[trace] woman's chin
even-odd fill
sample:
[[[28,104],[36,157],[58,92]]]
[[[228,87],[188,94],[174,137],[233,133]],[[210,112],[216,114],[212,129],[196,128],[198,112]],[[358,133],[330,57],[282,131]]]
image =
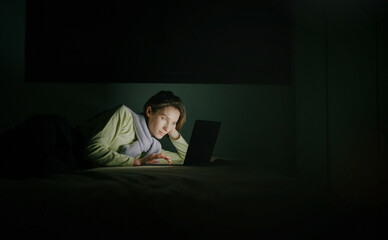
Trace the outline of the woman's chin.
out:
[[[159,134],[154,135],[155,138],[160,140],[161,138],[162,140],[163,136]]]

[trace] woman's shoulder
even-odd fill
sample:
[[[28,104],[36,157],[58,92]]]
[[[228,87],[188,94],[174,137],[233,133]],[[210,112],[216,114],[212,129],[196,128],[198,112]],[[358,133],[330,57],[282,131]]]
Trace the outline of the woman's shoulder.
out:
[[[120,115],[122,114],[131,115],[131,111],[130,108],[123,104],[119,105],[114,108],[114,113],[116,114],[120,114]],[[130,115],[129,117],[131,117]]]
[[[125,104],[121,104],[119,105],[118,105],[115,107],[116,111],[129,111],[130,110]]]
[[[133,120],[132,110],[130,108],[123,104],[116,106],[115,109],[114,113],[112,117],[113,117],[119,120],[120,121],[128,122],[132,122]]]

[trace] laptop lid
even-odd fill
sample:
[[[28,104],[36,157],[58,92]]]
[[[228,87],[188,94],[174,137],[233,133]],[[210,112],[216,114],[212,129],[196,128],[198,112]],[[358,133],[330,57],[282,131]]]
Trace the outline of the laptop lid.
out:
[[[215,146],[221,124],[220,122],[214,121],[196,120],[192,133],[189,144],[188,150],[184,161],[184,165],[199,165],[210,162]]]

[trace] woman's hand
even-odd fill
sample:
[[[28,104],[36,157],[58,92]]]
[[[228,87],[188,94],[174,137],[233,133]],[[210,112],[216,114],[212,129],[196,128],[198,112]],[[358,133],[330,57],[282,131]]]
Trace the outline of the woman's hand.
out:
[[[180,134],[175,128],[168,133],[168,134],[170,138],[170,139],[175,140],[179,139],[180,135]]]
[[[159,163],[158,159],[166,159],[168,162],[168,164],[171,164],[172,162],[170,157],[165,154],[161,153],[156,153],[152,154],[143,158],[138,159],[134,159],[133,167],[134,166],[138,166],[146,164],[155,164]]]

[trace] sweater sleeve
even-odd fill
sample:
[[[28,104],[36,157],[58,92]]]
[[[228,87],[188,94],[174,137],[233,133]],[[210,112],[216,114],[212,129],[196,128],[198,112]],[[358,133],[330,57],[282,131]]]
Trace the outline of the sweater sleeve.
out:
[[[173,164],[183,164],[187,152],[188,146],[188,145],[184,138],[180,135],[180,137],[179,138],[175,140],[171,140],[172,143],[177,151],[178,152],[172,152],[164,150],[162,150],[162,152],[170,157]],[[162,161],[167,161],[163,159],[160,159],[161,163],[165,163]]]
[[[114,140],[121,132],[126,130],[131,125],[133,120],[130,112],[125,109],[125,106],[120,106],[114,113],[102,130],[92,137],[87,145],[86,150],[86,158],[92,162],[94,166],[98,167],[105,166],[132,166],[133,164],[134,158],[126,155],[121,154],[116,151],[112,149],[111,144]]]

